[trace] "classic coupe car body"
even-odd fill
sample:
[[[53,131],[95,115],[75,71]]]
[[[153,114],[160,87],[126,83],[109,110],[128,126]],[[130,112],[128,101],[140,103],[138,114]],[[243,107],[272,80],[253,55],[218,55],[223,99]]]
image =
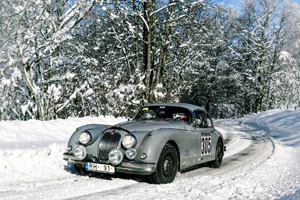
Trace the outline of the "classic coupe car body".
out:
[[[64,154],[64,159],[74,163],[75,169],[81,174],[85,174],[90,172],[109,173],[113,174],[117,172],[142,175],[149,175],[151,181],[155,183],[169,183],[173,181],[177,172],[199,164],[208,162],[211,166],[216,168],[221,165],[223,155],[225,150],[223,137],[214,127],[212,120],[207,112],[200,107],[191,104],[171,103],[161,103],[159,104],[151,104],[141,107],[133,120],[111,126],[98,124],[87,125],[77,128],[69,140],[67,148]]]

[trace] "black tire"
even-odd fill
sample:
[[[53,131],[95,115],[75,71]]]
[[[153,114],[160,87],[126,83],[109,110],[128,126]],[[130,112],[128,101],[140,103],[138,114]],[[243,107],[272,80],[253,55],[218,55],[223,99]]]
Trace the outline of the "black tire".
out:
[[[151,176],[150,174],[150,181],[155,184],[164,184],[173,182],[177,173],[178,169],[178,154],[174,146],[169,144],[166,144],[163,149],[161,154],[157,165],[156,170]]]
[[[90,173],[84,168],[83,168],[79,165],[78,164],[74,164],[74,168],[76,172],[80,175],[87,175]]]
[[[222,159],[224,154],[223,149],[223,145],[221,140],[219,139],[216,146],[215,160],[210,163],[210,166],[214,168],[218,168],[220,167],[222,163]]]

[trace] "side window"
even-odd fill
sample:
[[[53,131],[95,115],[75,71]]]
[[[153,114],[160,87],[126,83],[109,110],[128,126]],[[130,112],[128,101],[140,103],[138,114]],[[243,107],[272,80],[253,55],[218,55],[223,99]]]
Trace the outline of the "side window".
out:
[[[202,122],[201,127],[203,128],[207,128],[208,127],[207,120],[205,112],[201,112]]]
[[[213,123],[211,118],[208,114],[207,116],[207,122],[208,128],[212,128],[213,127]]]
[[[199,128],[206,128],[208,127],[208,123],[205,112],[201,111],[195,111],[196,122],[196,126]]]

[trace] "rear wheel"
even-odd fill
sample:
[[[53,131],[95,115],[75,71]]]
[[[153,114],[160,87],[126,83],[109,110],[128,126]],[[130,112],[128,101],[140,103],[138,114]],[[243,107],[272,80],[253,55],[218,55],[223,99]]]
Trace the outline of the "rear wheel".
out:
[[[176,150],[174,146],[169,144],[166,144],[162,151],[157,165],[156,170],[150,177],[151,182],[157,184],[161,184],[170,183],[174,180],[178,170],[178,155]]]
[[[210,163],[211,165],[211,167],[215,168],[219,168],[221,166],[223,155],[224,155],[223,150],[223,145],[221,140],[218,140],[216,147],[215,160]]]

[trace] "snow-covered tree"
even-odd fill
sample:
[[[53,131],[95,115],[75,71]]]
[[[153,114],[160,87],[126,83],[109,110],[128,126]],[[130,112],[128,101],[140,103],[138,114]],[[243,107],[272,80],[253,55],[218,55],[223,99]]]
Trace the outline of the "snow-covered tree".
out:
[[[2,37],[0,50],[1,54],[1,86],[3,94],[1,109],[2,119],[13,118],[24,119],[34,118],[44,120],[51,119],[61,112],[71,101],[81,89],[85,87],[85,83],[79,86],[72,85],[71,89],[60,83],[72,82],[74,75],[71,68],[66,68],[71,61],[62,56],[61,53],[64,49],[63,44],[64,42],[72,39],[71,31],[85,16],[85,15],[92,7],[95,1],[76,1],[46,0],[36,1],[32,0],[24,1],[7,1],[1,1],[1,21]],[[63,101],[60,97],[65,97]]]
[[[243,12],[239,20],[238,34],[236,47],[239,63],[235,66],[242,76],[241,82],[244,87],[240,87],[244,97],[244,107],[241,112],[245,114],[246,113],[257,112],[272,108],[274,105],[274,94],[271,90],[272,84],[272,80],[275,74],[281,71],[280,54],[285,46],[286,41],[286,36],[288,32],[286,28],[286,22],[291,18],[289,5],[284,2],[276,0],[260,0],[254,1],[244,0],[242,13]],[[281,95],[279,91],[275,95]]]

